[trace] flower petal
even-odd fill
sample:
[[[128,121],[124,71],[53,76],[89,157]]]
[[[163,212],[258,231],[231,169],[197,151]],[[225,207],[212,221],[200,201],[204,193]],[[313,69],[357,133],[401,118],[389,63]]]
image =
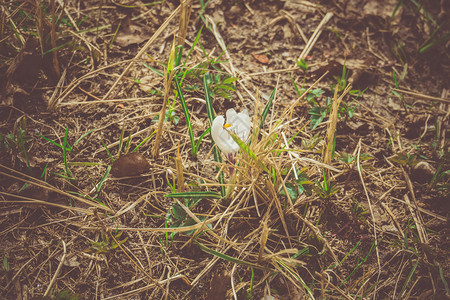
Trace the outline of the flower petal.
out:
[[[215,118],[211,127],[211,134],[216,144],[223,153],[227,155],[230,153],[235,153],[239,150],[239,146],[234,141],[231,136],[224,128],[225,121],[224,117],[219,115]]]
[[[246,109],[239,113],[238,113],[233,109],[228,109],[226,113],[227,122],[226,126],[228,130],[239,137],[243,142],[247,141],[250,134],[251,128],[251,120]],[[230,153],[235,153],[239,151],[239,145],[233,140],[231,136],[224,128],[225,120],[223,116],[220,115],[215,118],[211,127],[211,133],[213,138],[219,149],[227,155]]]

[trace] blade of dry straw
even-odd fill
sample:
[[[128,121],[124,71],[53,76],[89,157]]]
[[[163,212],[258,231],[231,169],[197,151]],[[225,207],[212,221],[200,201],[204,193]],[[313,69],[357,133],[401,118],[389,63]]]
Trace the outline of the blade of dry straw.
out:
[[[103,96],[102,100],[103,100],[107,99],[112,92],[119,83],[123,78],[130,70],[135,61],[139,59],[147,50],[159,36],[166,28],[169,24],[170,22],[176,15],[180,10],[181,8],[181,3],[164,22],[147,42],[134,58],[127,66],[121,74],[116,80],[111,87],[107,93]]]
[[[227,130],[228,134],[229,133],[233,139],[246,154],[259,165],[262,169],[268,173],[270,173],[266,166],[263,163],[249,147],[248,145],[241,140],[238,136],[231,132]]]
[[[184,192],[184,178],[183,167],[181,158],[180,153],[180,146],[178,143],[178,147],[177,156],[175,160],[176,163],[177,177],[178,184],[177,191],[181,193],[182,192]]]
[[[270,270],[272,269],[262,266],[249,262],[238,259],[227,255],[209,248],[205,246],[200,243],[198,243],[199,246],[201,250],[207,253],[218,257],[227,261],[251,267],[262,270]]]
[[[345,96],[351,89],[350,83],[345,89],[341,96],[337,98],[338,89],[338,85],[336,84],[334,96],[333,98],[332,109],[330,116],[329,122],[326,135],[326,143],[324,148],[323,157],[323,162],[328,165],[330,165],[332,156],[333,148],[333,143],[335,135],[338,118],[338,111],[340,104]]]
[[[184,1],[180,4],[181,6],[180,18],[178,36],[177,45],[184,45],[187,32],[188,25],[190,17],[192,5],[192,0],[187,0],[185,1]]]
[[[260,247],[258,257],[258,261],[259,263],[262,259],[264,252],[265,247],[268,239],[269,233],[269,229],[267,223],[268,220],[266,219],[262,222],[263,226],[263,227],[260,240]]]
[[[175,52],[175,36],[174,36],[169,58],[168,63],[167,70],[165,76],[165,88],[163,104],[159,115],[159,119],[157,131],[155,141],[152,150],[152,154],[153,158],[157,158],[159,155],[160,145],[162,133],[163,126],[165,118],[165,114],[169,96],[170,95],[172,79],[173,79],[174,73],[173,68],[174,70]]]
[[[22,173],[12,169],[0,164],[0,167],[5,169],[12,173],[28,178],[29,180],[16,176],[6,173],[0,171],[0,175],[1,175],[36,186],[46,190],[54,192],[79,201],[88,205],[89,207],[103,210],[107,212],[114,212],[110,208],[102,204],[65,192],[45,182]],[[33,201],[37,203],[36,199],[32,199]]]

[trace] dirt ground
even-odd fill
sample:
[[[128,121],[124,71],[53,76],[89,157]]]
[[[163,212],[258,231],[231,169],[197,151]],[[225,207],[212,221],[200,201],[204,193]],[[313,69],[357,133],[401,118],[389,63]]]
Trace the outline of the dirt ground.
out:
[[[329,1],[274,0],[196,1],[106,1],[0,1],[0,251],[0,294],[2,299],[412,299],[449,299],[449,216],[450,162],[449,148],[450,9],[447,1],[394,0],[376,1],[347,0]],[[234,155],[221,154],[209,131],[214,115],[224,115],[230,107],[241,113],[246,108],[252,121],[252,134]]]

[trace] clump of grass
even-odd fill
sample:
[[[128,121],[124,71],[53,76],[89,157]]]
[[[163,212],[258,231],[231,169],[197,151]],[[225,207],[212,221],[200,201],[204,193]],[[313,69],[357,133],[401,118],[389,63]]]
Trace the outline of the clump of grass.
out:
[[[73,179],[69,168],[68,155],[79,142],[88,135],[94,131],[96,130],[94,129],[93,129],[85,133],[78,138],[73,144],[74,145],[70,145],[68,139],[69,131],[69,127],[66,127],[64,137],[62,143],[53,140],[46,137],[42,135],[38,132],[37,133],[40,137],[54,145],[62,149],[62,155],[64,166],[64,170],[65,172],[61,174],[56,174],[59,176],[70,179]]]
[[[201,236],[193,237],[198,241],[201,250],[225,260],[233,264],[237,264],[247,268],[252,275],[242,282],[247,294],[251,292],[254,281],[254,273],[250,270],[258,269],[276,273],[284,277],[306,293],[312,296],[311,282],[316,274],[305,275],[305,265],[299,258],[305,251],[296,240],[292,238],[293,228],[291,223],[294,206],[304,206],[299,202],[299,196],[305,193],[311,196],[313,183],[306,173],[307,168],[298,171],[295,165],[298,161],[296,157],[289,154],[295,154],[295,150],[288,147],[289,139],[284,136],[291,134],[290,126],[292,122],[290,116],[295,105],[309,95],[310,87],[295,103],[286,107],[276,122],[269,124],[265,123],[275,100],[276,90],[272,93],[263,109],[259,110],[259,97],[257,101],[253,121],[253,132],[250,139],[247,143],[229,131],[235,142],[240,146],[240,154],[236,155],[233,160],[222,160],[218,152],[215,156],[218,176],[223,175],[223,183],[219,186],[226,186],[226,191],[221,203],[227,206],[224,212],[219,215],[228,224],[240,223],[236,218],[241,210],[253,217],[262,221],[254,223],[248,223],[251,227],[244,231],[248,235],[244,237],[245,242],[239,246],[233,241],[227,242],[234,248],[246,248],[256,242],[253,247],[258,249],[258,260],[254,258],[250,251],[245,251],[231,255],[227,254],[225,248],[215,249],[204,245],[211,242]],[[323,183],[317,182],[316,194],[324,201],[328,201],[338,191],[323,170]],[[318,252],[328,253],[330,259],[335,260],[335,256],[324,240],[318,237],[322,244]],[[214,118],[213,104],[211,98],[206,96],[208,116],[211,122]],[[300,236],[301,244],[312,244],[305,236]],[[318,232],[314,225],[302,219],[312,229],[314,236]],[[284,245],[282,250],[276,247],[280,242]],[[221,230],[227,233],[229,224]],[[249,237],[257,237],[255,242]],[[326,259],[319,255],[318,260]],[[214,146],[213,151],[220,151]]]
[[[87,252],[92,252],[98,254],[102,254],[106,255],[110,253],[122,245],[126,242],[128,238],[120,239],[123,233],[124,232],[116,232],[113,237],[110,237],[107,233],[103,232],[102,231],[97,241],[93,241],[91,242],[92,246],[91,247]]]

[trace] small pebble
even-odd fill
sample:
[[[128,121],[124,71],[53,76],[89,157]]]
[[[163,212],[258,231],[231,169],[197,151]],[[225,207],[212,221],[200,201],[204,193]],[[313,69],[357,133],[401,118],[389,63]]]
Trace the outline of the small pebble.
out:
[[[127,177],[139,175],[146,172],[150,169],[150,165],[146,159],[142,154],[135,152],[121,156],[113,162],[111,170],[111,174],[115,177]]]

